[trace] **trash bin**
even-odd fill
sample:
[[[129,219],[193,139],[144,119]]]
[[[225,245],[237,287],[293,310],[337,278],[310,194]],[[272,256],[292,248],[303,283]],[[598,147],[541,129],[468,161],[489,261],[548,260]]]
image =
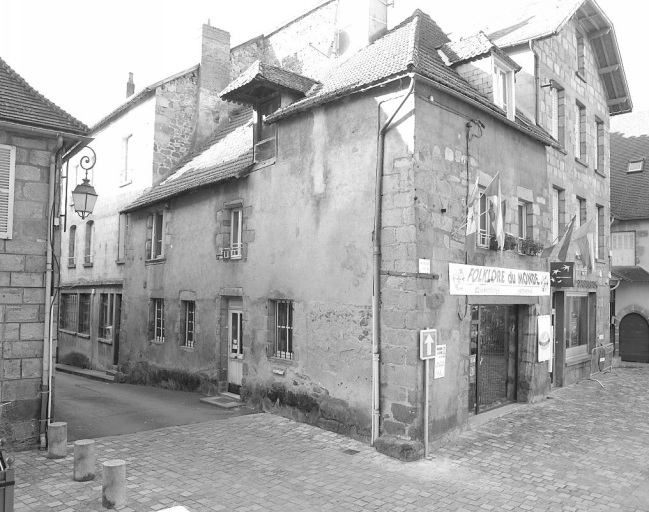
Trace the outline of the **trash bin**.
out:
[[[5,461],[5,456],[2,450],[0,448],[0,512],[14,512],[14,496],[15,474],[14,468],[8,466],[12,463],[12,456],[8,457]],[[0,442],[0,447],[4,446],[4,438]]]

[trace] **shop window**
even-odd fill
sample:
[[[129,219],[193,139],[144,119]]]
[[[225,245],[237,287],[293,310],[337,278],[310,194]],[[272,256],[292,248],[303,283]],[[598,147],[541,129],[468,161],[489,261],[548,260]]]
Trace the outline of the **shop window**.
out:
[[[189,348],[193,348],[195,343],[195,331],[196,309],[196,305],[195,301],[181,301],[183,333],[182,346]]]
[[[60,301],[60,320],[59,325],[60,329],[72,332],[77,332],[78,324],[79,298],[77,294],[62,293]]]
[[[591,327],[592,319],[589,294],[575,294],[566,296],[566,359],[588,354],[589,340],[591,336],[594,336],[594,329]]]
[[[94,223],[92,220],[86,222],[85,227],[85,234],[84,257],[84,266],[92,266],[93,260],[92,246],[93,242],[93,235]]]
[[[98,337],[104,340],[112,341],[113,337],[113,322],[114,300],[114,294],[101,293],[100,296],[99,321],[98,332]]]
[[[78,329],[77,330],[78,334],[90,335],[90,317],[91,295],[88,293],[81,293],[78,300],[79,302],[78,325]]]
[[[76,235],[77,227],[76,225],[72,225],[69,232],[68,251],[68,267],[76,267],[76,255],[75,257],[76,249]]]
[[[617,232],[611,234],[612,266],[635,266],[636,262],[636,253],[635,231],[629,231],[627,232]]]
[[[276,156],[276,151],[277,141],[276,137],[277,133],[277,124],[266,125],[264,119],[280,108],[280,96],[278,95],[268,100],[260,103],[256,106],[255,117],[254,142],[254,162],[260,162],[272,159]]]
[[[147,259],[152,260],[163,259],[164,255],[164,213],[161,211],[149,214],[147,221],[147,243],[146,245]]]
[[[270,355],[276,357],[284,359],[294,359],[293,338],[293,303],[289,300],[271,300],[269,303],[269,317],[270,321],[269,338],[271,351]]]

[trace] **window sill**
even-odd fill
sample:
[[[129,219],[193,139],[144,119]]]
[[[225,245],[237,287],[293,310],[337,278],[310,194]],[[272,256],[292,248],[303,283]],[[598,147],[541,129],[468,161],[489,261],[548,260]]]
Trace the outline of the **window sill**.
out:
[[[130,180],[128,180],[119,184],[119,187],[125,187],[131,184],[132,183],[132,179]]]
[[[297,359],[289,359],[278,357],[274,355],[269,355],[268,359],[271,364],[282,364],[287,366],[291,366],[296,364],[297,363]]]
[[[586,78],[582,72],[578,70],[576,72],[575,70],[575,75],[585,83],[586,83]]]
[[[166,258],[162,257],[161,258],[149,259],[145,260],[145,265],[153,265],[162,264],[166,262]]]
[[[590,354],[580,354],[582,355],[575,356],[568,358],[566,358],[566,366],[572,366],[586,362],[588,362],[591,358]]]
[[[80,333],[76,333],[77,336],[82,338],[89,339],[90,339],[90,335],[88,334]]]
[[[72,335],[77,335],[77,333],[76,331],[66,330],[68,329],[59,328],[59,332],[61,332],[65,334]]]
[[[253,166],[250,172],[253,172],[262,168],[267,167],[276,163],[276,157],[274,157],[269,159],[257,162],[254,162]]]
[[[125,260],[123,259],[119,259],[115,260],[115,262],[117,265],[123,265],[125,264]]]
[[[149,340],[149,343],[155,345],[162,345],[164,344],[164,340],[160,341],[156,340]]]
[[[85,268],[89,268],[93,267],[93,263],[91,262],[89,263],[84,263],[83,266]]]
[[[583,166],[587,168],[588,166],[588,165],[585,161],[578,157],[575,157],[575,161]]]
[[[181,351],[186,352],[192,353],[195,352],[195,347],[191,347],[183,345],[180,346]]]
[[[597,169],[594,169],[595,173],[599,176],[603,178],[606,178],[606,174],[604,172]]]
[[[69,269],[76,269],[76,263],[74,264],[68,264],[67,267]]]
[[[104,344],[111,345],[113,344],[113,342],[112,340],[99,337],[98,337],[97,341]]]

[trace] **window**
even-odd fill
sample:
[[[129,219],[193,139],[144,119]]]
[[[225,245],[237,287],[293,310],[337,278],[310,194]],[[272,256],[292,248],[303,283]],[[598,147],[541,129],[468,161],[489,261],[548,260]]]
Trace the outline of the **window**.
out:
[[[276,156],[276,124],[266,125],[263,120],[278,109],[280,105],[280,98],[279,95],[264,102],[258,104],[255,117],[255,129],[254,161],[259,162],[271,159]]]
[[[0,239],[12,239],[15,177],[15,159],[16,151],[15,147],[0,144]]]
[[[644,159],[639,159],[641,160],[630,161],[628,164],[627,172],[630,173],[637,172],[641,172],[643,169]]]
[[[492,229],[491,227],[489,202],[488,199],[484,193],[485,189],[481,188],[480,190],[479,207],[478,229],[477,244],[479,246],[488,248],[490,245],[491,233]]]
[[[586,200],[578,196],[577,197],[577,202],[578,214],[576,217],[576,223],[575,227],[579,227],[584,225],[587,221],[587,204]]]
[[[553,243],[555,243],[565,228],[565,194],[564,190],[553,187],[551,191],[551,197],[552,205],[551,203],[552,215],[552,230],[551,234]]]
[[[551,134],[563,147],[565,144],[565,90],[553,80],[551,80],[549,92],[550,96],[550,114],[551,118],[548,124]]]
[[[129,135],[123,138],[122,137],[121,153],[120,184],[123,185],[129,183],[129,143],[132,135]]]
[[[532,204],[523,201],[519,201],[518,206],[518,213],[517,215],[518,227],[519,249],[520,247],[520,243],[527,238],[533,238],[533,232],[532,223],[533,219]]]
[[[122,213],[119,214],[118,235],[117,260],[118,263],[124,262],[125,258],[126,238],[127,233],[128,229],[128,218],[127,214]]]
[[[515,110],[514,89],[513,84],[514,78],[514,74],[512,70],[508,70],[499,64],[494,66],[493,87],[494,103],[506,112],[508,119],[513,120],[515,119]]]
[[[575,122],[574,126],[575,134],[575,147],[574,145],[575,158],[587,163],[587,151],[586,128],[586,109],[579,103],[575,103]]]
[[[576,294],[566,296],[566,358],[588,354],[588,341],[590,338],[590,333],[595,334],[591,326],[591,319],[589,303],[589,294]]]
[[[195,324],[196,308],[195,301],[181,301],[184,318],[184,337],[182,346],[190,348],[194,348],[195,338]]]
[[[612,261],[611,262],[612,266],[635,266],[636,262],[635,247],[635,231],[630,231],[628,232],[620,232],[612,233],[611,236]]]
[[[578,32],[577,37],[577,72],[578,76],[584,80],[586,79],[585,58],[585,45],[584,36]]]
[[[605,161],[605,146],[604,123],[600,120],[596,118],[595,128],[596,132],[596,139],[594,155],[594,160],[595,170],[601,174],[606,176]]]
[[[164,225],[163,221],[164,217],[163,212],[156,212],[149,215],[147,223],[148,238],[147,241],[147,258],[152,260],[157,259],[162,259],[164,255],[163,253]]]
[[[290,359],[294,359],[293,340],[293,312],[292,301],[286,300],[275,300],[270,302],[270,307],[269,316],[272,320],[272,328],[271,332],[272,344],[272,355],[279,358]]]
[[[59,327],[64,330],[76,332],[78,327],[78,316],[79,304],[78,295],[76,294],[62,293],[60,301],[60,320]]]
[[[87,221],[85,227],[85,235],[84,258],[84,265],[92,265],[93,260],[92,257],[92,245],[93,231],[94,221]]]
[[[152,339],[157,342],[162,343],[165,341],[164,311],[164,299],[154,299],[151,301],[152,309],[150,319],[150,330],[152,335]]]
[[[594,239],[595,248],[594,249],[598,259],[602,260],[605,259],[605,228],[604,221],[605,223],[604,207],[597,204],[597,218],[596,231]]]
[[[114,294],[101,293],[100,296],[99,323],[98,332],[98,337],[105,340],[112,340],[113,326],[114,296]]]
[[[551,113],[551,129],[550,127],[551,135],[557,140],[559,140],[559,107],[558,90],[552,86],[550,89]]]
[[[90,304],[91,296],[88,292],[79,294],[79,300],[78,327],[77,332],[80,334],[90,335]]]
[[[231,223],[230,246],[231,252],[230,257],[234,259],[241,258],[242,256],[242,245],[241,241],[242,229],[242,208],[231,209]]]
[[[75,255],[76,249],[76,233],[77,229],[76,225],[72,225],[69,232],[68,255],[68,267],[72,267],[76,266],[76,259]]]

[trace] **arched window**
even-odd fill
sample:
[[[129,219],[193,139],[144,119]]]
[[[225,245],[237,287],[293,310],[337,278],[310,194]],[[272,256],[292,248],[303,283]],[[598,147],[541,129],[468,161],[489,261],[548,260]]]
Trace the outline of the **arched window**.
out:
[[[85,240],[84,261],[84,265],[88,265],[92,264],[92,242],[94,223],[93,221],[88,221],[86,224]]]
[[[76,232],[77,228],[75,224],[70,227],[69,235],[68,256],[68,266],[71,267],[76,266]]]

